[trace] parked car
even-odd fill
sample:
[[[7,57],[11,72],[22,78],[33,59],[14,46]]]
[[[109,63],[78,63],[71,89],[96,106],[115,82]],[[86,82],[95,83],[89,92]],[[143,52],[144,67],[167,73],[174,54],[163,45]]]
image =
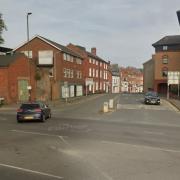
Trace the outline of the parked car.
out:
[[[27,121],[34,120],[39,120],[43,122],[48,118],[51,118],[51,110],[45,103],[41,102],[29,102],[27,103],[23,103],[19,106],[21,107],[17,110],[17,122]]]
[[[147,104],[153,104],[160,105],[160,98],[157,93],[158,92],[150,91],[146,93],[144,99],[144,103]]]

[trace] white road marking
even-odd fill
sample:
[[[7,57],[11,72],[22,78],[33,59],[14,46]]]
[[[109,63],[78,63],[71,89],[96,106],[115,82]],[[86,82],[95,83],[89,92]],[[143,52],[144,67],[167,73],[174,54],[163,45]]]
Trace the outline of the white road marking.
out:
[[[66,137],[68,136],[65,136],[53,135],[44,133],[32,132],[28,131],[16,130],[10,130],[13,132],[22,133],[36,135],[46,136],[53,137],[63,137],[61,138]]]
[[[143,132],[147,134],[160,135],[164,135],[164,133],[162,132],[157,132],[149,131],[145,131]]]
[[[62,142],[65,142],[63,143],[69,146],[71,145],[63,138],[65,137],[59,136],[59,138],[60,138]]]
[[[109,144],[113,145],[111,144],[118,145],[126,145],[136,148],[141,148],[154,150],[158,150],[167,152],[180,153],[180,150],[166,149],[164,148],[154,147],[142,145],[136,145],[125,143],[120,142],[106,141],[101,141],[101,143],[105,144]]]
[[[9,168],[14,169],[21,171],[28,172],[28,173],[37,174],[50,177],[53,178],[59,179],[63,179],[63,177],[58,176],[50,174],[37,171],[32,170],[19,167],[6,164],[4,164],[0,163],[0,167],[1,166]]]

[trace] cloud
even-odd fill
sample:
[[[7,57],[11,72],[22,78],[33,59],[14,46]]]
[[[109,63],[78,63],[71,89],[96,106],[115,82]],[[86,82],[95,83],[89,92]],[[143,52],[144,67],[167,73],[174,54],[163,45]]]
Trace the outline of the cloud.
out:
[[[3,34],[6,42],[5,45],[14,48],[26,40],[26,13],[30,12],[34,13],[30,17],[29,21],[30,27],[30,35],[39,34],[53,40],[65,45],[70,42],[84,46],[86,46],[88,50],[93,46],[97,46],[97,51],[100,56],[113,62],[119,62],[120,65],[131,66],[135,66],[137,67],[150,58],[154,50],[151,45],[152,44],[166,35],[179,34],[180,31],[176,15],[176,11],[179,6],[179,0],[153,0],[149,1],[139,0],[88,0],[31,0],[27,1],[19,0],[15,2],[12,0],[1,0],[1,10],[8,28],[8,31]]]

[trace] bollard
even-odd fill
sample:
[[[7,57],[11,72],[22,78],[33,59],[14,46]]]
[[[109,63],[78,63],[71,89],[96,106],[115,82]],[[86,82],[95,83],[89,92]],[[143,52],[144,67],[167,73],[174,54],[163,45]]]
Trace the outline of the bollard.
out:
[[[104,113],[108,112],[108,102],[104,102],[103,107],[103,111]]]
[[[115,100],[111,99],[109,101],[109,108],[112,109],[114,108],[114,101]]]

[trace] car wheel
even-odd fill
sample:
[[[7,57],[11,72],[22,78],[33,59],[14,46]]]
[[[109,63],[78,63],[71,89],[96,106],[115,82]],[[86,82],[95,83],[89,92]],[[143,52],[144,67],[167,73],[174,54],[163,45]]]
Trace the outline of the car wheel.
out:
[[[22,121],[18,119],[17,118],[17,123],[21,123]]]
[[[50,112],[48,118],[51,118],[51,114]]]
[[[45,119],[46,121],[45,115],[42,115],[41,121],[44,122],[45,122]]]

